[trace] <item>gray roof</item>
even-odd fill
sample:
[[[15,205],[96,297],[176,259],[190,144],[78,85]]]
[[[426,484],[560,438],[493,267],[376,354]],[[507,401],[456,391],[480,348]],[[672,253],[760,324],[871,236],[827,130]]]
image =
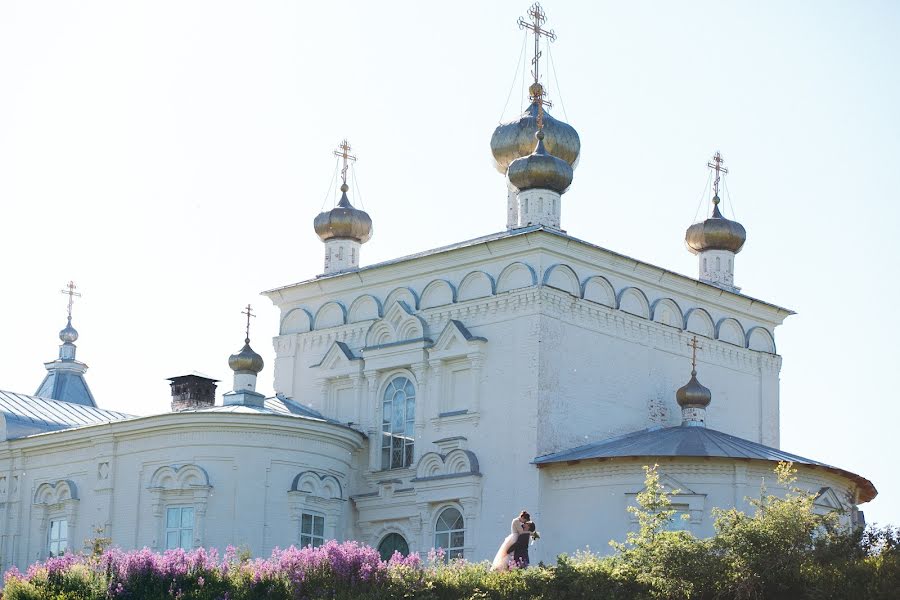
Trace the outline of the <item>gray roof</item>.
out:
[[[5,422],[5,439],[14,439],[35,434],[129,419],[131,415],[70,402],[35,396],[31,396],[0,390],[0,414]]]
[[[867,502],[876,496],[877,490],[869,480],[850,472],[822,463],[705,427],[675,426],[675,427],[646,429],[535,458],[532,463],[540,466],[555,463],[561,463],[593,459],[605,460],[620,458],[649,457],[714,457],[732,459],[778,462],[784,461],[813,468],[820,468],[850,479],[859,486],[860,502]]]
[[[59,369],[50,369],[36,392],[35,396],[92,407],[96,407],[96,403],[84,377],[82,372]]]
[[[271,398],[266,398],[262,407],[253,406],[242,404],[218,405],[211,407],[187,410],[181,412],[206,412],[229,413],[258,414],[269,414],[293,416],[297,416],[337,423],[311,408],[302,405],[281,395]]]

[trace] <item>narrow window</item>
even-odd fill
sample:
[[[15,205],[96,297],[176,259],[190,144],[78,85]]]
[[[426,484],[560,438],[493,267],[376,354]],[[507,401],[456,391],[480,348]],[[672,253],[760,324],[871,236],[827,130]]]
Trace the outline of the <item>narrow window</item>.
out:
[[[705,258],[703,258],[703,269],[705,273],[708,269],[707,264],[707,259]]]
[[[68,525],[66,519],[50,519],[48,547],[48,553],[51,557],[63,555],[68,547]]]
[[[178,548],[189,549],[193,548],[194,516],[194,507],[182,506],[173,506],[166,509],[166,549],[174,549]]]
[[[300,546],[303,547],[309,546],[318,547],[324,544],[325,540],[324,533],[324,516],[312,513],[301,513]]]
[[[720,271],[721,269],[721,262],[720,257],[716,257],[716,271]]]
[[[408,378],[400,376],[391,380],[384,392],[382,410],[382,469],[406,468],[412,464],[414,447],[415,403],[415,388]]]
[[[451,507],[443,510],[438,517],[435,529],[435,533],[434,548],[441,548],[445,550],[445,560],[449,560],[455,558],[463,558],[465,541],[465,531],[464,520],[459,510]]]

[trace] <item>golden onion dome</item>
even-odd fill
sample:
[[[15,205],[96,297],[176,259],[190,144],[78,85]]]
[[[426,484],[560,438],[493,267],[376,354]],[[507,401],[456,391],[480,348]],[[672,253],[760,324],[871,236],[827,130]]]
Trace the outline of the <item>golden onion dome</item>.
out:
[[[228,365],[234,372],[244,374],[257,374],[263,369],[264,365],[263,358],[252,349],[249,344],[249,338],[247,338],[243,347],[239,352],[230,356],[228,360]]]
[[[696,370],[692,370],[691,374],[691,378],[687,384],[677,390],[676,395],[676,399],[679,405],[683,408],[705,408],[711,403],[711,393],[709,389],[699,383],[696,377]]]
[[[72,326],[71,321],[71,317],[69,317],[66,327],[62,329],[59,333],[59,338],[62,342],[67,343],[74,343],[78,339],[79,335],[76,329]]]
[[[695,254],[708,250],[725,250],[737,253],[741,250],[746,240],[746,230],[740,223],[725,218],[719,210],[718,206],[720,199],[716,195],[713,199],[714,207],[712,216],[702,222],[693,224],[686,230],[685,241],[689,251]]]
[[[538,131],[535,135],[538,141],[533,153],[514,160],[510,163],[507,174],[510,183],[520,191],[531,189],[548,189],[563,194],[571,184],[573,179],[573,170],[569,163],[547,152],[544,143],[544,131]]]
[[[331,210],[320,213],[314,220],[314,230],[323,242],[331,239],[352,239],[365,244],[372,236],[372,221],[369,215],[364,211],[354,208],[350,203],[346,193],[349,188],[346,183],[341,185],[342,196],[336,207]]]
[[[518,158],[528,156],[534,149],[534,136],[538,128],[537,123],[539,107],[537,102],[533,102],[517,120],[499,125],[493,133],[490,143],[496,169],[504,175],[511,163]],[[573,168],[577,166],[580,153],[580,139],[576,130],[570,125],[554,118],[543,110],[543,128],[547,152],[563,160]],[[538,90],[531,89],[532,97],[538,96],[537,92],[543,93],[542,88]],[[541,84],[532,84],[532,88]]]

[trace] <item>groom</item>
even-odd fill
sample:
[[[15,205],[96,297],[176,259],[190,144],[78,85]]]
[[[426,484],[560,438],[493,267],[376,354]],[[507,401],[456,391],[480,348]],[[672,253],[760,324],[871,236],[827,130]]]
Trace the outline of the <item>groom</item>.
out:
[[[529,520],[522,524],[523,531],[518,536],[514,543],[510,548],[507,554],[512,554],[516,565],[522,568],[529,566],[530,560],[528,550],[532,535],[536,529],[535,524]]]

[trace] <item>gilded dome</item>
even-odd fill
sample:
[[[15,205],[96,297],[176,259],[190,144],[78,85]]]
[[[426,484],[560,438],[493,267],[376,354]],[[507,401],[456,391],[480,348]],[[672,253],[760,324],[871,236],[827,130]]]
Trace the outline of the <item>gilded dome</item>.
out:
[[[332,239],[353,239],[361,243],[365,243],[371,238],[372,230],[372,220],[366,212],[355,208],[351,205],[346,193],[349,188],[346,184],[341,185],[342,196],[337,206],[331,210],[320,213],[314,220],[314,230],[323,242]]]
[[[62,342],[67,343],[74,343],[78,339],[79,335],[76,329],[72,326],[71,322],[71,318],[69,318],[66,327],[59,332],[59,338]]]
[[[714,207],[712,216],[702,222],[693,224],[686,230],[685,239],[689,251],[695,254],[708,250],[726,250],[736,253],[740,252],[746,240],[746,231],[740,223],[725,218],[719,210],[718,205],[720,201],[717,195],[713,199]]]
[[[711,403],[711,393],[709,389],[699,383],[696,377],[696,370],[692,370],[691,374],[691,378],[687,384],[677,390],[676,395],[676,399],[679,405],[683,408],[705,408]]]
[[[510,183],[520,191],[531,189],[548,189],[563,194],[571,184],[573,179],[573,170],[569,163],[547,152],[544,143],[545,136],[542,130],[534,134],[538,141],[533,153],[513,160],[509,165],[507,174]]]
[[[252,349],[249,344],[249,339],[245,339],[245,343],[242,349],[237,353],[230,356],[228,360],[229,367],[236,373],[253,374],[257,374],[263,369],[264,365],[263,358]]]
[[[498,126],[493,133],[490,143],[496,169],[505,175],[511,163],[518,158],[527,156],[534,151],[534,136],[537,130],[538,103],[533,102],[518,119]],[[543,126],[546,148],[550,154],[563,160],[573,168],[577,166],[580,150],[580,139],[576,130],[568,124],[554,118],[545,110],[543,116]]]

